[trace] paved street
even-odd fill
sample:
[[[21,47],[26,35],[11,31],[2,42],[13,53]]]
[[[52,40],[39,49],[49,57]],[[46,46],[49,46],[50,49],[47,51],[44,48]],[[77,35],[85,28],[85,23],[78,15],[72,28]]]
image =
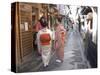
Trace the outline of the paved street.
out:
[[[90,68],[90,66],[86,58],[85,59],[84,51],[84,47],[82,37],[80,35],[80,33],[79,33],[77,28],[76,27],[73,31],[72,28],[68,33],[66,39],[66,41],[64,51],[64,62],[63,63],[59,63],[55,62],[55,57],[54,55],[51,59],[50,65],[46,68],[42,67],[44,66],[40,67],[39,71],[49,71],[62,70],[66,70],[79,69],[83,69]]]
[[[98,20],[97,18],[98,14],[97,10],[98,11],[97,7],[83,6],[77,6],[62,4],[54,4],[34,3],[28,3],[20,2],[16,2],[11,4],[11,28],[11,54],[11,70],[17,72],[31,72],[50,71],[54,71],[69,70],[84,69],[93,68],[97,68],[98,65],[97,60],[97,56],[98,49],[97,51],[98,45],[98,32],[97,34],[98,28],[97,24]],[[50,59],[51,57],[49,64],[47,59],[46,61],[46,56],[48,60],[49,58],[49,54],[48,49],[49,51],[49,46],[52,47],[51,50]],[[63,62],[57,60],[57,55],[58,57],[58,59],[62,59],[63,55],[64,52],[64,57]],[[61,42],[61,38],[63,42],[63,35],[65,39],[64,41],[65,43],[60,44]],[[64,51],[61,51],[53,47],[55,47],[55,46]],[[63,31],[67,33],[65,38]],[[43,63],[42,56],[44,59],[44,65]],[[54,35],[51,35],[52,31]],[[56,41],[59,44],[55,44]],[[48,46],[48,47],[46,46],[47,44]],[[63,46],[63,48],[60,47]],[[56,52],[57,50],[59,51],[57,52]],[[55,53],[58,53],[58,56],[57,54]],[[50,34],[51,36],[48,35]],[[55,39],[53,38],[56,37]],[[20,6],[20,10],[19,8]],[[55,33],[56,31],[56,35]],[[42,36],[43,34],[43,38]],[[39,48],[40,46],[40,50]],[[61,58],[60,56],[61,54]]]
[[[25,66],[28,68],[23,67],[21,70],[21,72],[25,72],[27,71],[32,72],[45,71],[49,71],[64,70],[68,70],[81,69],[85,69],[90,68],[90,65],[87,60],[84,54],[84,44],[81,36],[79,32],[78,33],[78,28],[76,27],[75,26],[73,30],[71,29],[69,30],[66,36],[65,46],[64,51],[64,62],[62,63],[58,63],[54,60],[56,60],[56,58],[55,54],[53,54],[51,59],[50,62],[49,66],[45,68],[44,66],[43,68],[43,62],[42,64],[41,56],[37,56],[37,53],[34,53],[36,54],[32,57],[35,58],[31,60],[28,64],[28,66]]]

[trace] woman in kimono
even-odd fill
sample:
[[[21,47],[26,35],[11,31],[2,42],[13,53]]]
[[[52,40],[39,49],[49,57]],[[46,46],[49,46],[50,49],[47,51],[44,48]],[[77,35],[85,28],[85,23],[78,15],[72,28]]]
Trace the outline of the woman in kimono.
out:
[[[38,47],[36,42],[37,34],[39,31],[40,30],[43,28],[41,24],[41,21],[44,16],[42,16],[39,20],[34,26],[33,28],[34,32],[33,30],[34,34],[33,37],[34,38],[34,42],[33,45],[35,50],[37,50],[39,56],[40,56],[42,55],[38,52],[38,48],[36,47]]]
[[[63,62],[64,56],[64,47],[65,41],[66,31],[64,27],[61,23],[61,18],[59,16],[57,19],[57,25],[55,29],[55,47],[57,59],[56,62]]]
[[[51,55],[52,41],[52,32],[49,28],[48,30],[47,24],[48,25],[44,17],[43,19],[42,17],[41,24],[43,28],[43,29],[40,30],[37,34],[37,41],[39,53],[41,53],[42,59],[44,66],[44,67],[48,66],[50,59]]]

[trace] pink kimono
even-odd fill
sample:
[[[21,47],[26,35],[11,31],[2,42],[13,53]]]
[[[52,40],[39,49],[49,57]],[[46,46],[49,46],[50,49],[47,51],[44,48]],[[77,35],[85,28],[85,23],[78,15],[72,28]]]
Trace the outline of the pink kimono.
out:
[[[36,25],[35,30],[37,32],[43,28],[40,23],[39,21]]]
[[[55,44],[56,54],[57,58],[61,60],[62,61],[63,61],[64,55],[64,48],[65,40],[66,30],[65,30],[63,25],[59,24],[56,28],[55,37]]]

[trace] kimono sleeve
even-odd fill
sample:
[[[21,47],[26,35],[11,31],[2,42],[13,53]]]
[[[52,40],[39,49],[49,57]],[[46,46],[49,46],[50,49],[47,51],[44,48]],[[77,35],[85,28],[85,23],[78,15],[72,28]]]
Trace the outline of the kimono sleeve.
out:
[[[37,42],[38,48],[38,52],[41,53],[41,49],[40,42],[40,31],[39,33],[38,31],[36,40]]]
[[[50,31],[50,36],[52,41],[54,39],[54,35],[52,31]]]
[[[52,34],[52,39],[55,40],[55,31],[53,31]]]

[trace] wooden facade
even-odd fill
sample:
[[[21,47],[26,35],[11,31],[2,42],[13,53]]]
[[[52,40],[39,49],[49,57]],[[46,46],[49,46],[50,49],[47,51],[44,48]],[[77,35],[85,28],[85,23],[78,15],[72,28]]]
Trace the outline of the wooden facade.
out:
[[[32,54],[33,46],[33,42],[32,27],[32,8],[29,4],[23,3],[13,3],[12,6],[12,21],[11,19],[12,23],[12,39],[11,37],[12,41],[12,53],[11,53],[13,58],[12,59],[12,65],[13,69],[17,70],[14,72],[18,71],[18,70],[22,64],[27,62],[26,58],[30,57]]]
[[[23,66],[23,64],[27,66],[29,65],[27,64],[29,61],[33,61],[31,60],[35,58],[33,58],[32,58],[34,54],[34,48],[35,48],[33,44],[35,40],[34,39],[33,37],[35,32],[33,26],[37,23],[41,16],[42,15],[43,15],[48,18],[48,12],[49,14],[48,6],[49,8],[48,4],[32,3],[16,2],[14,3],[12,3],[11,8],[11,28],[12,26],[11,33],[11,58],[12,56],[11,61],[11,65],[12,71],[16,72],[20,72],[19,71]]]

